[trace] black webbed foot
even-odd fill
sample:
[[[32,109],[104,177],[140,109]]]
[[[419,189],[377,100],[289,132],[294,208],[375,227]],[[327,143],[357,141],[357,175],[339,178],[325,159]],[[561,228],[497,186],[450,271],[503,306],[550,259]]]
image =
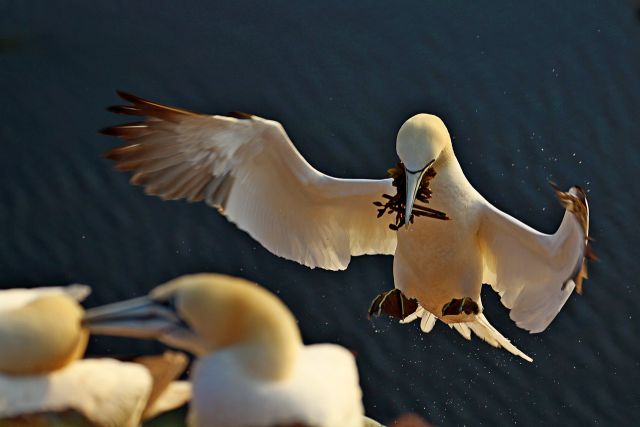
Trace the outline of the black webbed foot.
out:
[[[392,290],[378,295],[372,302],[369,308],[368,313],[369,320],[373,316],[379,317],[382,314],[396,318],[403,319],[416,311],[418,307],[418,303],[416,299],[408,298],[398,289],[394,289]]]
[[[461,299],[454,298],[448,303],[443,306],[442,311],[442,316],[453,315],[458,315],[464,313],[468,315],[473,314],[479,314],[479,305],[469,297],[465,297]]]

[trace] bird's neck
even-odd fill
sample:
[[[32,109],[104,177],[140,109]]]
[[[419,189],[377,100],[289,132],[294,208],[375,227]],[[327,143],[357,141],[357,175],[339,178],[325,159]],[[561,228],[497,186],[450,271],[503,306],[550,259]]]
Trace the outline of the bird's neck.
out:
[[[450,184],[465,183],[467,182],[461,167],[455,155],[451,146],[449,146],[443,150],[436,161],[433,165],[433,169],[436,171],[437,175],[434,180],[434,184],[439,181],[443,181]]]

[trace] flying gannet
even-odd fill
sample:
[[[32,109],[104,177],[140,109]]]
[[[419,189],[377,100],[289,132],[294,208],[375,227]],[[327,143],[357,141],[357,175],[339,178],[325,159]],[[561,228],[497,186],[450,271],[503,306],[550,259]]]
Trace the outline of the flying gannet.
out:
[[[81,324],[84,311],[78,303],[89,294],[90,289],[82,284],[64,287],[0,290],[0,426],[9,427],[74,425],[73,426],[132,427],[164,411],[181,406],[190,398],[190,386],[186,383],[171,381],[186,368],[186,355],[168,352],[165,356],[142,358],[139,363],[123,362],[112,359],[80,359],[84,354],[89,334]]]
[[[196,427],[364,427],[362,397],[354,356],[341,346],[329,344],[303,345],[295,318],[277,297],[255,284],[242,279],[214,274],[197,274],[180,277],[156,288],[147,296],[88,310],[84,321],[93,333],[155,339],[169,345],[192,352],[198,357],[191,371],[193,394],[188,417],[188,426]]]
[[[396,189],[405,193],[403,223],[415,222],[410,226],[390,227],[385,217],[378,218],[378,206],[396,192],[392,179],[371,180],[334,178],[315,170],[297,151],[280,123],[244,113],[233,113],[229,116],[201,114],[148,101],[119,91],[119,95],[132,105],[111,107],[112,112],[146,117],[144,121],[104,129],[103,133],[121,137],[127,143],[106,153],[121,171],[133,171],[132,183],[144,186],[145,192],[166,199],[205,201],[275,254],[311,267],[339,270],[346,268],[352,256],[367,254],[394,254],[394,284],[405,296],[418,302],[414,318],[422,317],[422,329],[427,333],[438,319],[454,327],[469,340],[472,330],[489,343],[531,360],[490,325],[483,313],[480,291],[483,283],[488,283],[496,290],[518,326],[534,333],[543,331],[555,317],[576,286],[580,291],[586,268],[589,215],[585,192],[579,187],[573,187],[567,192],[556,191],[566,211],[558,230],[550,235],[541,233],[494,207],[471,186],[455,156],[448,131],[441,119],[429,114],[416,114],[403,124],[397,136],[396,150],[401,162],[402,184]],[[426,212],[434,218],[412,218]],[[416,199],[430,205],[417,207]]]

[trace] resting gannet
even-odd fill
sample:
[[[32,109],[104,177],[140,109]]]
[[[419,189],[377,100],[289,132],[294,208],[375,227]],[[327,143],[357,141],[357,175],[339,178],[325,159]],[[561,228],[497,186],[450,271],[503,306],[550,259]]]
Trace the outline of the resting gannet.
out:
[[[83,310],[79,304],[91,291],[87,286],[73,285],[66,287],[0,290],[0,427],[73,425],[78,426],[133,427],[163,411],[181,406],[190,398],[190,385],[171,381],[186,368],[186,356],[175,354],[157,358],[146,358],[137,363],[122,362],[111,359],[92,359],[78,360],[84,355],[89,333],[81,324]]]
[[[84,321],[93,333],[154,339],[193,353],[198,357],[191,371],[193,394],[188,417],[188,426],[195,427],[364,427],[362,398],[356,365],[352,354],[342,347],[330,344],[303,345],[295,318],[277,297],[255,284],[242,279],[213,274],[197,274],[178,278],[156,288],[148,296],[88,310]]]
[[[146,117],[144,121],[104,129],[104,133],[121,137],[127,143],[108,152],[105,157],[115,160],[117,169],[135,172],[130,182],[144,186],[146,193],[169,199],[205,201],[275,254],[311,267],[339,270],[346,268],[352,256],[367,254],[394,254],[394,286],[410,299],[416,299],[423,318],[423,330],[429,330],[437,319],[452,325],[468,339],[472,330],[489,343],[531,360],[490,325],[483,313],[480,291],[483,283],[488,283],[496,290],[518,326],[534,333],[543,331],[556,316],[576,286],[580,289],[586,270],[589,215],[585,192],[579,187],[556,193],[567,210],[558,230],[550,235],[541,233],[494,207],[471,186],[455,157],[450,136],[442,120],[434,115],[418,114],[408,119],[399,130],[395,147],[401,163],[398,193],[405,192],[403,226],[390,225],[378,208],[396,192],[392,179],[371,180],[334,178],[315,170],[297,151],[280,123],[244,113],[233,113],[229,116],[206,115],[163,105],[119,92],[132,105],[111,107],[110,112]],[[418,204],[416,200],[429,204],[429,208]]]

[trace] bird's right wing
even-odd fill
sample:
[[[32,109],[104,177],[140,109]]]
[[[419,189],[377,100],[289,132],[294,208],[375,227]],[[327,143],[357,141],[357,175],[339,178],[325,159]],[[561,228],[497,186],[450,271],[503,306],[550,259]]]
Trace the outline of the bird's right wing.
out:
[[[131,182],[145,187],[145,192],[166,199],[186,199],[190,201],[203,201],[216,208],[239,227],[276,255],[293,260],[312,268],[317,267],[333,270],[346,269],[352,255],[375,254],[394,254],[396,245],[396,236],[385,221],[377,218],[377,209],[373,203],[382,199],[382,194],[396,194],[391,179],[371,180],[333,178],[314,169],[295,148],[280,123],[244,113],[234,113],[233,117],[200,114],[147,101],[129,94],[119,93],[133,105],[112,107],[113,112],[146,117],[145,121],[106,129],[104,133],[121,137],[127,143],[107,153],[107,157],[116,161],[118,170],[134,172]]]

